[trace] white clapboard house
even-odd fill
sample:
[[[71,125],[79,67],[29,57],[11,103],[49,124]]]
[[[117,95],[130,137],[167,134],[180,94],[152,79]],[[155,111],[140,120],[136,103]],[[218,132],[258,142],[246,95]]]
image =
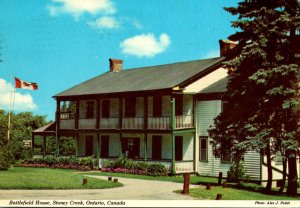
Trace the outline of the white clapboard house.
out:
[[[212,152],[211,140],[208,136],[207,130],[213,123],[213,119],[223,110],[223,102],[220,95],[226,90],[227,78],[227,72],[223,67],[223,62],[235,44],[229,41],[220,41],[221,56],[217,58],[198,60],[154,66],[123,70],[122,60],[110,59],[110,71],[79,84],[53,96],[57,103],[56,116],[56,121],[33,132],[33,145],[35,135],[43,136],[45,141],[47,136],[68,137],[76,140],[77,148],[76,155],[80,157],[93,155],[98,161],[99,166],[103,165],[106,160],[112,160],[124,155],[135,161],[146,161],[150,163],[162,163],[173,174],[190,172],[206,176],[218,176],[219,172],[223,172],[223,176],[226,176],[231,163],[230,155],[215,159]],[[267,180],[267,170],[264,157],[257,152],[250,152],[245,155],[245,164],[246,174],[250,176],[250,179],[263,182]],[[273,166],[274,179],[281,179],[281,163],[274,161]],[[74,106],[72,111],[63,106],[70,105]]]

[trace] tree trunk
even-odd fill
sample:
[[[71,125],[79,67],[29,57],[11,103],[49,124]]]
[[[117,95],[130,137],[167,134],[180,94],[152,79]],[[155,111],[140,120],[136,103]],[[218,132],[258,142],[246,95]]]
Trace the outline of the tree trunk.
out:
[[[296,170],[297,165],[297,161],[295,156],[293,157],[289,157],[288,160],[288,173],[289,171],[288,177],[288,181],[287,194],[290,195],[297,195],[297,168]]]
[[[287,169],[287,160],[286,158],[282,158],[283,172],[283,174],[281,186],[278,192],[281,194],[281,192],[282,194],[285,186],[286,181]]]
[[[270,144],[267,144],[266,151],[267,161],[268,179],[267,184],[265,190],[270,191],[272,187],[272,170],[271,159]]]

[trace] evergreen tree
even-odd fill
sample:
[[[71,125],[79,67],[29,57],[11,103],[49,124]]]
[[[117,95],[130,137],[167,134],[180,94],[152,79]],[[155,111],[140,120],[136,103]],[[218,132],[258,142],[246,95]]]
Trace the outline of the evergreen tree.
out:
[[[232,23],[232,27],[239,28],[238,32],[228,38],[239,43],[236,50],[238,55],[225,63],[228,70],[229,79],[226,92],[223,99],[228,101],[230,108],[215,119],[215,125],[209,131],[210,135],[214,140],[215,155],[220,156],[228,148],[232,149],[233,162],[238,163],[243,154],[249,150],[259,150],[267,156],[268,176],[267,190],[271,189],[272,176],[271,155],[280,151],[285,161],[288,160],[289,177],[288,182],[288,194],[297,194],[297,181],[296,158],[298,153],[300,133],[299,121],[300,111],[300,77],[299,56],[297,56],[297,46],[300,42],[297,32],[300,28],[299,8],[296,0],[268,0],[252,1],[248,0],[239,3],[237,7],[224,9],[234,15],[238,15],[238,19]]]

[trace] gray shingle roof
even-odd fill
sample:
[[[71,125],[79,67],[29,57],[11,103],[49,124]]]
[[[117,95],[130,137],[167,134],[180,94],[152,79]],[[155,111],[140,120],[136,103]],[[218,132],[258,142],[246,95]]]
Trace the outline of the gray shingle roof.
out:
[[[228,77],[226,77],[210,85],[199,92],[199,94],[202,93],[219,93],[224,92],[228,89],[227,88]]]
[[[226,58],[220,56],[219,58],[215,58],[176,63],[163,65],[131,69],[123,70],[119,72],[107,72],[99,76],[93,78],[55,95],[54,97],[73,96],[81,95],[104,94],[109,93],[128,92],[152,90],[165,89],[172,88],[187,80],[208,68],[220,63]]]

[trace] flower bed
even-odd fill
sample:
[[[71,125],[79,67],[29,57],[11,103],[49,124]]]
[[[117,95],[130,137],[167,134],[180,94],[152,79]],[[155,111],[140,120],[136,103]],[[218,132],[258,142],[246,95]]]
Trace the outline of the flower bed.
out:
[[[38,158],[21,161],[20,161],[14,166],[21,167],[30,167],[49,168],[70,169],[80,170],[83,171],[87,171],[91,170],[96,169],[95,164],[95,162],[90,158],[84,158],[80,159],[72,158],[61,158],[51,157],[48,157],[44,158]]]
[[[161,176],[166,176],[167,174],[167,169],[161,164],[151,164],[144,162],[135,162],[130,160],[126,158],[119,158],[119,159],[112,161],[107,161],[103,168],[101,168],[101,172],[106,172],[122,173],[135,174],[142,175]]]

